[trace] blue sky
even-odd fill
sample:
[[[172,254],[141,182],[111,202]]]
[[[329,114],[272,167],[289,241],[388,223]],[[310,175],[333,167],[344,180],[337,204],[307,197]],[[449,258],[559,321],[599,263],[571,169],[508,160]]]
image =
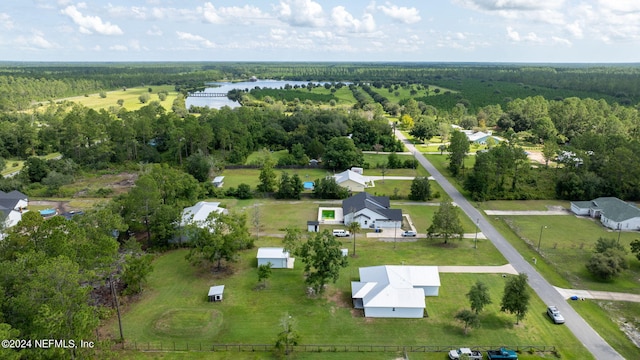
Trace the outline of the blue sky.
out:
[[[217,1],[169,0],[0,0],[0,60],[9,61],[444,61],[469,62],[640,62],[640,0],[423,0],[419,1],[321,0],[239,0]]]

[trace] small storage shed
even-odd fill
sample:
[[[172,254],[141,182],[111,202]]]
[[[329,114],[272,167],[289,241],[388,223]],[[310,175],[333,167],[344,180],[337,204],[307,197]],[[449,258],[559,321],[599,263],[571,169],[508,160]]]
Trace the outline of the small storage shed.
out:
[[[216,187],[222,187],[224,183],[224,176],[218,176],[213,179],[212,184]]]
[[[307,221],[307,224],[308,232],[319,232],[319,222],[317,221]]]
[[[271,262],[271,268],[287,268],[291,269],[294,268],[294,264],[295,258],[291,258],[288,251],[287,253],[284,248],[268,247],[258,248],[257,261],[258,266],[264,265]]]
[[[223,299],[224,285],[217,285],[219,286],[214,286],[210,287],[208,295],[208,301],[211,302],[215,302],[222,301]]]

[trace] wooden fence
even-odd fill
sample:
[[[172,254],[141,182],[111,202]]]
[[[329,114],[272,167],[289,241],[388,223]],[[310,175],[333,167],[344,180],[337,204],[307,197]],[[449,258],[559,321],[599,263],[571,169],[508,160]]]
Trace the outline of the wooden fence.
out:
[[[492,346],[480,345],[474,346],[464,345],[465,346],[456,345],[370,345],[306,344],[293,346],[290,348],[295,352],[367,352],[400,353],[441,352],[447,352],[452,349],[456,349],[462,347],[469,347],[474,350],[485,351],[502,347],[514,350],[517,352],[546,353],[552,353],[556,352],[556,347],[547,345],[498,345]],[[196,351],[219,352],[271,352],[274,348],[274,344],[217,344],[178,342],[127,342],[117,346],[123,349],[129,350],[148,351]]]

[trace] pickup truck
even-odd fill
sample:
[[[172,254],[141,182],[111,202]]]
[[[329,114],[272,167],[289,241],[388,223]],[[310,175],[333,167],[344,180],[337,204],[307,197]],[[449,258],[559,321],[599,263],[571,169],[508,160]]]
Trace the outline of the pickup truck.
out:
[[[487,352],[488,358],[490,360],[517,360],[518,358],[517,354],[515,351],[506,349],[505,348],[501,348],[497,350],[490,350]]]
[[[481,352],[479,351],[472,350],[469,348],[459,348],[461,349],[454,350],[450,350],[449,355],[449,359],[454,360],[460,359],[463,355],[467,355],[468,356],[464,359],[477,360],[482,360],[483,356]]]

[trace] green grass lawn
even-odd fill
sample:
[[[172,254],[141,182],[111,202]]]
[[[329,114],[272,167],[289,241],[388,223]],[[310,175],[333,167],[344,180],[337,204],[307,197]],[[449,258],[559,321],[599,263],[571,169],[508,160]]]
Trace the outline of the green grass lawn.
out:
[[[279,329],[279,320],[286,312],[295,317],[302,344],[442,345],[453,346],[469,344],[555,345],[559,347],[563,357],[570,359],[589,358],[588,354],[564,326],[553,326],[544,315],[544,304],[534,295],[531,304],[531,312],[520,325],[514,325],[514,317],[498,311],[504,279],[499,275],[441,274],[442,285],[439,296],[427,299],[428,319],[366,319],[352,309],[350,297],[350,281],[358,279],[357,267],[382,264],[465,264],[476,252],[479,259],[501,258],[495,249],[473,249],[470,245],[448,248],[422,242],[402,243],[394,244],[362,239],[358,244],[358,257],[350,259],[350,266],[344,269],[337,284],[328,288],[326,295],[319,298],[310,298],[305,295],[301,263],[293,270],[275,270],[266,289],[256,290],[257,280],[255,249],[242,252],[238,263],[233,264],[233,273],[216,274],[192,266],[185,261],[186,250],[173,251],[160,256],[154,263],[154,269],[146,289],[138,302],[125,305],[123,327],[128,343],[162,342],[167,346],[174,342],[207,343],[233,343],[272,344]],[[494,301],[481,316],[482,326],[465,336],[460,325],[453,320],[453,314],[468,304],[463,295],[476,280],[482,280],[490,289]],[[225,284],[225,298],[223,303],[206,303],[206,291],[213,284]],[[264,238],[258,246],[276,245],[282,240]],[[113,322],[107,328],[115,334],[118,326]]]
[[[620,234],[620,243],[628,248],[628,244],[638,237],[637,233],[623,232],[619,234],[603,227],[600,223],[589,218],[572,216],[509,216],[503,218],[517,234],[520,238],[529,243],[532,248],[537,248],[539,242],[541,254],[562,274],[569,280],[573,288],[608,291],[627,292],[640,294],[640,264],[631,253],[627,255],[630,269],[614,280],[606,282],[594,278],[586,269],[585,265],[593,252],[597,239],[601,237],[617,239]]]
[[[25,161],[21,160],[15,160],[7,159],[6,162],[5,167],[0,173],[0,175],[5,176],[12,173],[21,171],[24,166]],[[53,153],[41,156],[36,156],[44,160],[54,159],[62,155],[58,152]]]
[[[139,100],[140,95],[147,93],[150,97],[149,102],[154,101],[159,101],[161,105],[166,109],[171,109],[173,102],[177,96],[174,85],[165,85],[161,86],[135,87],[124,90],[106,91],[107,97],[102,99],[98,93],[94,94],[88,94],[88,96],[78,96],[66,99],[64,100],[75,102],[96,110],[103,109],[107,109],[112,106],[118,106],[117,101],[120,99],[124,100],[123,107],[130,111],[137,110],[148,104],[142,104]],[[157,94],[159,91],[168,91],[168,96],[164,101],[160,101]],[[150,94],[148,90],[149,88],[153,89]]]
[[[254,191],[259,183],[259,179],[260,169],[248,169],[244,168],[242,169],[225,169],[220,175],[225,176],[224,183],[224,188],[226,189],[232,187],[237,188],[242,183],[249,184]],[[328,175],[332,175],[333,173],[321,168],[314,169],[308,168],[301,169],[275,169],[278,178],[283,171],[286,171],[290,175],[298,174],[302,182],[309,181],[314,181],[317,179],[322,178]]]

